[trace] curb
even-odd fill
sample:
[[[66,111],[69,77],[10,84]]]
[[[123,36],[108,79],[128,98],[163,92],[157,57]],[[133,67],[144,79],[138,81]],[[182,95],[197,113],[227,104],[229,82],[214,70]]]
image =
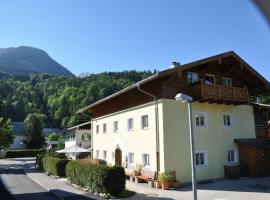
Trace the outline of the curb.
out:
[[[45,190],[49,192],[56,197],[61,200],[65,200],[63,197],[52,190],[49,189],[38,182],[29,176],[27,172],[26,171],[27,168],[25,164],[24,165],[24,172],[27,176],[29,178],[41,187],[45,189]]]

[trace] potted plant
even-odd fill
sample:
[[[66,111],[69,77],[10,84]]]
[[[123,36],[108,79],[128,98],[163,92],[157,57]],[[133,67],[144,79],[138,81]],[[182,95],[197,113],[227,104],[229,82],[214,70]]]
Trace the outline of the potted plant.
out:
[[[161,188],[161,182],[157,180],[155,180],[154,183],[154,187],[157,188]]]
[[[161,182],[161,186],[163,190],[165,190],[169,189],[170,185],[173,180],[173,178],[174,178],[172,174],[168,173],[161,173],[159,177],[159,181]]]
[[[139,176],[140,175],[140,171],[134,170],[133,171],[133,176]]]

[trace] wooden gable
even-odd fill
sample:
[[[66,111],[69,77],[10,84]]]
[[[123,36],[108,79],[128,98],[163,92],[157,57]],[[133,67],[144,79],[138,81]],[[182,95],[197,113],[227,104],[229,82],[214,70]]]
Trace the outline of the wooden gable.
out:
[[[254,96],[269,92],[270,90],[270,83],[266,80],[244,61],[239,56],[233,52],[228,52],[222,54],[187,64],[160,72],[149,79],[149,80],[139,82],[140,88],[154,95],[158,99],[165,98],[170,99],[174,99],[175,95],[180,92],[186,93],[192,96],[195,101],[215,103],[238,104],[249,104],[249,96]],[[89,112],[95,118],[149,102],[154,101],[153,97],[139,91],[135,83],[126,89],[97,102],[85,108],[79,110],[78,112]],[[205,80],[206,74],[210,74],[215,75],[216,85],[212,86],[201,83],[197,83],[196,87],[188,84],[187,79],[187,72],[194,72],[198,73],[199,79],[201,81]],[[230,78],[233,82],[231,87],[222,86],[222,77]]]

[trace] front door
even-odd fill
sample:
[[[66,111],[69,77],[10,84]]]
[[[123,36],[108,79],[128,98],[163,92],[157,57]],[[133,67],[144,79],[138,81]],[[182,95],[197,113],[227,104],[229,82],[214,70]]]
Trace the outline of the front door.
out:
[[[117,166],[121,166],[122,160],[122,152],[120,148],[117,148],[115,151],[115,165]]]

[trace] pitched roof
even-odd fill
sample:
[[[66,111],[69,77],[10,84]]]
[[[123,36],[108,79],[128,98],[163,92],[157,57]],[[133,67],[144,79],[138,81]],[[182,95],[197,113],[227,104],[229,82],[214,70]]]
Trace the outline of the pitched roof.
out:
[[[270,84],[268,80],[267,80],[248,64],[239,56],[234,52],[232,51],[231,51],[223,53],[203,59],[186,64],[182,65],[178,67],[168,69],[160,72],[128,87],[113,94],[94,103],[78,110],[77,113],[82,113],[88,111],[92,112],[92,108],[94,108],[108,101],[112,100],[121,95],[126,94],[134,90],[139,86],[143,86],[155,81],[155,80],[164,78],[170,75],[175,74],[191,69],[200,65],[202,65],[220,60],[224,58],[232,57],[240,63],[241,63],[241,66],[245,67],[249,73],[253,74],[257,79],[261,83],[268,87],[268,91],[270,87]]]
[[[22,122],[12,122],[13,135],[14,134],[16,136],[26,136],[28,135],[27,130],[27,128],[26,123]]]

